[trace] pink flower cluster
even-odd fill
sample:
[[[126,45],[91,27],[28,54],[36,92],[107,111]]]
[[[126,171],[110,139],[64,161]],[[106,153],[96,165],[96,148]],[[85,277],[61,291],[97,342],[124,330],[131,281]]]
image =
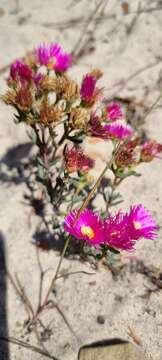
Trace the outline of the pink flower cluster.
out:
[[[72,56],[66,53],[62,47],[58,44],[57,43],[53,43],[50,45],[43,44],[38,47],[35,52],[37,57],[40,64],[41,65],[49,66],[58,72],[62,72],[66,70],[71,66],[72,62]]]
[[[36,62],[38,62],[40,66],[41,65],[49,66],[50,68],[55,70],[57,72],[63,72],[67,70],[72,64],[72,57],[71,55],[66,53],[62,47],[58,44],[53,44],[53,43],[49,45],[50,46],[44,44],[39,46],[35,51],[34,55],[36,58]],[[19,81],[24,84],[24,81],[28,81],[32,80],[37,84],[41,78],[42,77],[40,73],[36,74],[32,72],[31,68],[20,60],[18,59],[11,65],[10,70],[10,78],[15,81]]]
[[[108,215],[106,219],[102,220],[97,213],[95,213],[89,209],[85,209],[78,218],[78,211],[76,210],[73,211],[65,217],[64,224],[64,229],[69,233],[79,240],[83,240],[90,245],[98,247],[100,245],[105,244],[112,248],[129,251],[133,250],[136,241],[143,237],[144,238],[153,240],[157,236],[157,232],[158,228],[154,220],[148,210],[142,205],[138,205],[131,207],[129,212],[124,213],[120,211],[113,215]]]
[[[121,108],[119,104],[115,102],[111,102],[103,109],[103,113],[101,117],[97,116],[95,112],[91,112],[90,127],[90,131],[91,135],[98,137],[105,140],[110,140],[108,139],[117,140],[123,140],[132,136],[133,134],[133,128],[123,123],[117,121],[123,117],[123,114]],[[80,92],[81,96],[85,103],[92,103],[93,98],[101,97],[101,92],[96,86],[97,79],[93,76],[87,74],[84,78],[82,83]]]
[[[111,123],[103,125],[102,124],[99,117],[93,114],[90,121],[90,132],[91,132],[93,136],[98,137],[104,140],[110,140],[108,139],[117,140],[123,140],[128,138],[132,136],[133,134],[133,128],[128,125],[123,124],[116,122]]]

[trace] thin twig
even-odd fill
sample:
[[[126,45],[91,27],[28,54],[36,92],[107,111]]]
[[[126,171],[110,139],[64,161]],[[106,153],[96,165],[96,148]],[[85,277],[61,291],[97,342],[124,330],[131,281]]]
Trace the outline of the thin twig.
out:
[[[57,279],[69,277],[69,276],[79,274],[92,275],[96,275],[96,273],[92,273],[84,271],[75,271],[67,273],[66,273],[58,276]]]
[[[94,19],[100,8],[103,4],[105,1],[106,0],[100,0],[98,4],[97,4],[95,8],[90,15],[87,20],[85,25],[84,26],[83,30],[79,38],[74,46],[73,51],[72,49],[72,54],[76,56],[78,55],[78,54],[84,46],[84,44],[82,45],[84,37],[90,25],[94,20]],[[105,5],[106,5],[107,1],[106,1]]]
[[[22,341],[13,337],[8,337],[0,336],[0,341],[10,342],[11,343],[15,344],[19,346],[25,347],[25,348],[37,353],[38,353],[45,356],[46,357],[54,360],[58,360],[57,358],[51,355],[45,351],[44,351],[38,347],[34,345],[30,345],[29,343],[25,342]]]
[[[148,116],[156,107],[156,106],[162,97],[162,93],[160,93],[160,94],[155,101],[151,106],[147,112],[146,112],[142,118],[143,123],[144,122]]]
[[[59,313],[63,319],[67,326],[71,332],[75,337],[78,341],[79,339],[69,323],[69,322],[63,312],[60,308],[58,304],[52,300],[51,299],[48,303],[47,307],[54,308],[52,307],[56,308]]]
[[[45,273],[42,266],[40,259],[39,252],[39,250],[36,246],[36,251],[37,261],[40,272],[40,281],[39,288],[38,303],[38,309],[40,308],[42,300],[43,283]]]
[[[17,274],[15,274],[15,278],[18,286],[21,292],[25,303],[26,303],[32,314],[33,316],[34,312],[34,311],[31,303],[23,287],[24,286],[22,286]]]
[[[24,295],[16,283],[11,274],[7,269],[7,273],[8,277],[10,280],[16,292],[20,298],[23,303],[29,319],[31,319],[31,315],[33,315],[33,311],[32,313],[31,310],[27,303],[26,302],[24,298]]]

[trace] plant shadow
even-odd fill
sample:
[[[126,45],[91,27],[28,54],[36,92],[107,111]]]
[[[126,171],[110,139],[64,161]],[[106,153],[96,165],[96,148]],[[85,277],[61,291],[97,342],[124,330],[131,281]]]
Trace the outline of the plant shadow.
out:
[[[6,263],[5,248],[5,244],[4,246],[5,241],[4,237],[1,231],[0,232],[0,359],[3,360],[9,360],[10,356],[9,355],[9,349],[8,344],[5,340],[4,342],[3,339],[7,338],[8,334],[7,312],[7,282],[6,280],[7,276]]]

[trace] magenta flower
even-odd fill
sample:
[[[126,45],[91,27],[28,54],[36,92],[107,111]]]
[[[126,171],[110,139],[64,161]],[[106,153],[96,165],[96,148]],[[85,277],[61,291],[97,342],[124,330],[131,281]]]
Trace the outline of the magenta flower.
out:
[[[141,154],[141,160],[145,162],[147,162],[152,161],[155,157],[159,157],[159,155],[162,151],[162,144],[155,142],[157,141],[152,140],[148,140],[142,145]]]
[[[62,72],[66,70],[71,66],[72,60],[72,56],[66,53],[65,52],[63,48],[58,44],[55,43],[55,44],[52,43],[51,45],[47,45],[43,44],[39,46],[36,50],[36,54],[39,62],[41,65],[49,66],[55,70],[59,72]]]
[[[66,167],[67,171],[71,173],[77,171],[87,171],[94,166],[94,160],[84,154],[81,148],[73,146],[71,149],[66,148],[65,152],[64,154]]]
[[[133,134],[133,129],[129,126],[124,125],[115,123],[113,124],[107,124],[103,126],[101,123],[99,118],[97,117],[92,117],[92,119],[90,121],[90,131],[94,136],[99,137],[105,140],[112,139],[117,140],[121,140],[125,139],[129,137]]]
[[[104,223],[105,237],[105,242],[108,246],[121,250],[131,251],[134,247],[135,241],[130,235],[127,230],[128,224],[127,220],[124,215],[121,211],[117,212],[114,216],[110,215],[107,217]]]
[[[115,102],[112,102],[107,106],[106,111],[106,118],[111,121],[114,121],[119,119],[122,118],[123,114],[121,110],[121,108],[119,104]]]
[[[96,78],[94,76],[90,75],[87,74],[83,79],[81,86],[80,93],[81,96],[84,101],[88,103],[89,102],[91,101],[93,97],[95,92],[96,82]]]
[[[133,134],[133,130],[130,126],[126,125],[119,124],[115,123],[116,124],[107,124],[103,127],[104,131],[104,133],[103,137],[108,138],[121,140],[125,139],[129,137]]]
[[[130,212],[125,214],[125,219],[128,223],[128,229],[132,238],[136,240],[137,240],[141,237],[154,240],[157,235],[156,232],[158,228],[156,224],[149,211],[142,205],[136,205],[138,206],[133,206],[130,208]]]
[[[79,240],[83,240],[89,244],[89,245],[93,245],[96,246],[104,242],[104,236],[103,223],[99,217],[97,213],[93,213],[90,209],[85,209],[80,215],[78,219],[77,220],[77,215],[78,211],[74,210],[64,218],[64,229],[69,233]]]
[[[130,251],[133,250],[136,241],[143,237],[144,238],[153,240],[157,236],[156,231],[157,233],[158,228],[154,220],[148,210],[142,205],[131,206],[129,213],[123,213],[119,211],[115,216],[109,215],[105,221],[104,225],[105,233],[106,244],[117,249]]]
[[[32,72],[30,68],[25,64],[19,60],[17,60],[11,65],[10,70],[10,77],[14,80],[22,80],[20,81],[26,80],[28,81],[32,79]]]

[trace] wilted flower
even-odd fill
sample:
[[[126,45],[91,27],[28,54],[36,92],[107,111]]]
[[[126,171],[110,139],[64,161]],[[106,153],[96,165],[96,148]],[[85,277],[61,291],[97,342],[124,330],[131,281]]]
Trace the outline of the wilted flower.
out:
[[[141,154],[141,160],[145,162],[149,162],[153,160],[156,157],[162,152],[162,144],[158,143],[154,140],[148,140],[142,145]]]
[[[117,168],[123,168],[132,166],[138,164],[140,160],[140,149],[139,145],[140,143],[140,139],[139,138],[132,140],[128,140],[119,146],[118,150],[115,155],[114,163]]]
[[[88,105],[92,105],[97,101],[98,101],[101,95],[101,91],[100,89],[96,87],[97,78],[91,74],[87,74],[83,79],[81,86],[80,93],[82,100]]]
[[[122,118],[123,114],[121,110],[121,108],[119,104],[115,102],[111,102],[106,108],[106,118],[111,121],[114,121],[119,119]]]
[[[84,78],[82,82],[81,87],[80,93],[82,98],[83,98],[84,101],[89,102],[92,98],[92,97],[94,94],[96,83],[96,78],[94,76],[90,75],[87,74]]]
[[[102,126],[100,117],[96,115],[93,113],[92,112],[91,117],[89,123],[89,133],[94,136],[99,137],[104,137],[105,134],[104,127]]]
[[[148,210],[142,205],[131,206],[129,213],[124,213],[120,211],[113,216],[109,215],[105,221],[104,227],[105,229],[105,235],[106,243],[110,246],[118,249],[125,250],[129,251],[133,249],[136,241],[143,237],[149,239],[155,239],[157,230],[158,228],[154,220]]]
[[[52,43],[51,45],[47,45],[43,44],[39,46],[36,50],[36,55],[40,64],[43,65],[47,66],[52,69],[53,69],[58,72],[62,72],[66,70],[70,67],[72,63],[72,59],[71,55],[67,54],[64,50],[60,45],[55,43],[55,44]]]
[[[21,88],[16,92],[15,101],[15,106],[16,104],[18,108],[23,111],[29,111],[31,109],[33,102],[32,94],[30,90],[27,86],[21,86]]]
[[[23,81],[24,80],[28,81],[32,79],[32,72],[30,68],[25,64],[22,61],[18,60],[17,60],[11,65],[10,70],[10,77],[11,79],[16,81],[17,80]]]
[[[68,172],[71,173],[77,171],[87,171],[94,166],[94,160],[84,154],[81,148],[73,146],[71,149],[66,148],[64,155],[65,159],[65,165]]]
[[[64,222],[64,229],[76,238],[76,239],[83,240],[89,244],[94,246],[98,245],[104,241],[104,236],[103,223],[99,217],[97,213],[93,213],[90,209],[85,209],[80,215],[78,219],[77,218],[78,211],[76,210],[73,211],[65,217]]]

